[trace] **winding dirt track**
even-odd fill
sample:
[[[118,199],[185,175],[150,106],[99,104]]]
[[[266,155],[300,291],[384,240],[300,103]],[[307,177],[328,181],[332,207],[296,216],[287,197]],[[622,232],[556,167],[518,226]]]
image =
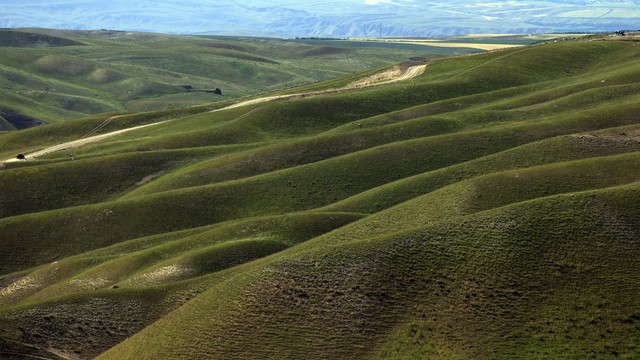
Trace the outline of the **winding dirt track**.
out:
[[[130,131],[159,124],[162,122],[157,123],[149,124],[115,131],[99,135],[88,137],[84,137],[77,140],[67,142],[60,144],[38,151],[25,155],[25,160],[37,158],[39,156],[40,156],[54,152],[71,149],[78,148],[86,144],[99,141],[103,139]],[[5,163],[17,161],[22,161],[14,158],[1,161]]]
[[[244,101],[222,108],[210,111],[215,112],[256,104],[274,101],[309,97],[350,91],[393,83],[410,79],[423,73],[428,64],[413,66],[408,68],[402,73],[371,84],[361,85],[349,85],[344,88],[314,92],[273,96],[254,99]],[[90,136],[104,127],[114,120],[123,115],[110,117],[77,140],[66,142],[25,155],[26,160],[33,159],[54,152],[78,148],[84,145],[102,140],[106,138],[121,134],[127,132],[163,123],[159,122],[115,131],[99,135]],[[9,162],[22,161],[15,158],[0,161],[0,164]],[[248,116],[262,108],[257,108],[239,117],[240,118]]]
[[[411,66],[398,76],[391,77],[375,83],[360,86],[350,85],[346,87],[338,89],[327,90],[315,92],[302,93],[273,96],[254,99],[244,101],[222,108],[210,111],[214,112],[250,105],[274,101],[309,97],[330,94],[345,92],[360,89],[379,86],[406,80],[417,76],[423,73],[428,64]]]

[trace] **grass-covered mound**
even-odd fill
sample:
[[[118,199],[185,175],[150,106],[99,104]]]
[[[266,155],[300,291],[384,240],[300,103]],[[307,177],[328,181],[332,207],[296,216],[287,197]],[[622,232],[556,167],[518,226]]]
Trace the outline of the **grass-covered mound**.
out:
[[[236,100],[186,108],[128,114],[113,112],[0,135],[2,159],[33,152],[89,134],[104,134],[141,125],[154,124],[75,148],[49,153],[27,161],[7,162],[0,172],[0,235],[0,343],[7,356],[73,357],[138,358],[567,358],[638,357],[638,252],[640,157],[639,49],[633,41],[581,41],[553,43],[431,62],[420,76],[397,83],[222,109]],[[379,69],[284,91],[294,93],[334,88],[371,75]],[[213,49],[239,59],[249,45],[218,40]],[[255,52],[251,61],[272,67],[273,52]],[[316,48],[298,56],[341,55],[343,51]],[[114,73],[90,71],[89,76],[107,81]],[[65,70],[83,72],[83,63],[67,62]],[[63,58],[43,59],[39,66],[61,63]]]

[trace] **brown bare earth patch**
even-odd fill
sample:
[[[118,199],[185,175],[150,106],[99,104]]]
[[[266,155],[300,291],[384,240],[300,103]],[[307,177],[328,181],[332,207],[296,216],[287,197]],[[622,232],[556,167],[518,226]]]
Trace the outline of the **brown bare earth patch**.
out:
[[[381,81],[395,78],[399,77],[403,74],[401,70],[397,65],[389,70],[379,73],[373,75],[359,80],[352,83],[347,86],[350,87],[356,87],[374,84]]]
[[[195,270],[188,267],[175,265],[168,265],[152,270],[148,271],[128,280],[121,285],[124,287],[134,287],[142,285],[147,286],[160,285],[168,282],[177,280],[184,276],[195,272]]]

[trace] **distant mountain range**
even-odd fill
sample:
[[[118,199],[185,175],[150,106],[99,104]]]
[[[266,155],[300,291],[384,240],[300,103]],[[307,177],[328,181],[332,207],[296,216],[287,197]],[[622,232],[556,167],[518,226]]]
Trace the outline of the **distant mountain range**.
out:
[[[415,0],[361,0],[331,1],[308,0],[244,1],[222,1],[186,0],[179,2],[163,0],[157,1],[143,0],[134,2],[121,0],[102,2],[72,0],[62,3],[51,1],[19,0],[5,0],[0,3],[0,27],[40,27],[66,29],[112,29],[175,33],[291,37],[300,36],[335,37],[441,36],[476,33],[596,32],[640,28],[640,0],[611,0],[488,1],[468,0],[452,2],[440,0],[425,1]]]

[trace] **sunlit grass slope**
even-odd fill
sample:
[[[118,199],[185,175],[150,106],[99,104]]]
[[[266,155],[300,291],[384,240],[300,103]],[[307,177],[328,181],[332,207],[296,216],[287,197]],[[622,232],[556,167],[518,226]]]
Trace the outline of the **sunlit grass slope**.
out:
[[[432,61],[421,76],[385,85],[222,109],[238,100],[189,107],[128,114],[115,107],[113,112],[0,134],[2,160],[82,137],[93,129],[99,134],[153,124],[76,148],[49,153],[28,161],[6,162],[0,176],[0,314],[0,356],[125,359],[177,359],[332,358],[361,359],[632,358],[640,356],[640,248],[640,85],[640,49],[636,42],[585,39]],[[271,47],[257,40],[237,42],[199,38],[180,46],[205,46],[239,60],[242,55],[267,68],[294,54],[297,48]],[[297,93],[335,88],[386,69],[380,68],[269,94]],[[115,39],[73,39],[85,46],[61,43],[51,48],[92,47]],[[54,55],[34,60],[42,67],[62,61]],[[153,53],[126,69],[140,69],[155,58]],[[147,45],[162,50],[171,41],[160,37]],[[83,71],[84,62],[66,64],[68,71]],[[323,47],[298,56],[328,52]],[[117,45],[127,49],[127,39],[117,39]],[[188,64],[188,56],[183,54],[175,61]]]

